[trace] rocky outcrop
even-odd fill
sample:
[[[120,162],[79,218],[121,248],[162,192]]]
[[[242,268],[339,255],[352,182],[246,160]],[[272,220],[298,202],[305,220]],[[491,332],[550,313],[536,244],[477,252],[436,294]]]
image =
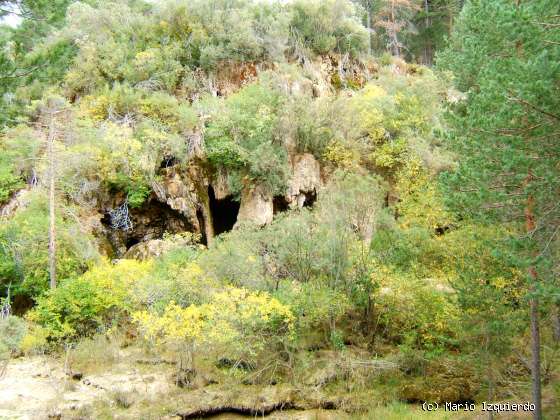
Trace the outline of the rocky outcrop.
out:
[[[4,205],[0,207],[0,218],[7,218],[14,214],[17,210],[17,209],[21,208],[26,207],[29,202],[29,196],[30,190],[26,188],[19,191],[15,193],[11,199]]]
[[[180,233],[180,234],[165,236],[164,239],[157,239],[141,242],[130,247],[122,258],[129,259],[146,260],[155,257],[157,257],[173,249],[182,248],[193,245],[195,242],[195,236],[187,233]]]
[[[271,223],[273,219],[273,197],[260,185],[258,186],[246,186],[242,192],[239,212],[236,226],[241,223],[248,222],[261,226]]]
[[[231,229],[231,227],[246,223],[262,226],[271,223],[273,219],[275,198],[261,185],[246,185],[241,193],[240,202],[235,209],[232,195],[227,182],[227,174],[219,173],[210,178],[205,172],[203,162],[193,163],[187,168],[178,165],[162,168],[160,180],[152,184],[153,194],[138,208],[130,209],[132,228],[127,230],[112,229],[109,211],[124,201],[125,197],[112,197],[112,201],[105,206],[105,215],[101,220],[102,228],[95,230],[104,234],[95,236],[106,238],[111,245],[113,256],[141,259],[159,255],[164,251],[159,241],[165,232],[170,233],[190,232],[202,235],[203,243],[209,245],[214,235]],[[313,203],[322,184],[321,167],[313,155],[292,153],[290,158],[291,176],[284,196],[276,197],[284,202],[284,208],[300,208]]]
[[[321,168],[319,163],[312,154],[307,153],[294,155],[291,160],[292,171],[292,175],[290,180],[285,198],[290,208],[300,208],[304,206],[311,195],[315,196],[320,188],[321,184]]]
[[[155,240],[151,240],[139,243],[134,245],[124,254],[123,258],[128,259],[146,260],[153,257],[157,257],[161,255],[167,251],[169,247],[167,243],[159,238]]]
[[[175,210],[184,216],[195,229],[196,233],[200,233],[201,229],[197,215],[200,201],[195,182],[188,173],[179,171],[176,166],[165,168],[162,182],[154,182],[152,186],[156,196],[159,201],[168,205],[171,209]]]

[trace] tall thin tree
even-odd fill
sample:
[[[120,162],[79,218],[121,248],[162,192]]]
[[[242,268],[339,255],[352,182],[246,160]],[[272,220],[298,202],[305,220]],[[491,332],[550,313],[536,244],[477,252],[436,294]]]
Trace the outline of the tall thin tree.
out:
[[[49,272],[50,288],[52,289],[56,288],[57,283],[56,272],[56,225],[55,202],[55,173],[56,169],[55,158],[55,146],[54,144],[56,136],[56,112],[53,107],[49,107],[48,114],[47,150],[47,156],[49,168],[48,171],[49,197]]]

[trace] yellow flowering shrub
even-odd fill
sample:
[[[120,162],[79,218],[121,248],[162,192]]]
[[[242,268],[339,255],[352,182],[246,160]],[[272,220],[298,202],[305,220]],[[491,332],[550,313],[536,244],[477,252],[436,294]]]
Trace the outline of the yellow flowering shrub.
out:
[[[111,264],[107,261],[103,261],[80,277],[66,280],[57,287],[39,298],[36,307],[27,314],[27,319],[45,328],[49,337],[53,339],[62,339],[71,337],[88,335],[106,326],[131,310],[131,302],[129,298],[129,292],[140,278],[149,274],[152,266],[152,262],[141,262],[133,260],[122,260],[115,264]]]
[[[255,356],[264,349],[268,341],[276,337],[288,336],[293,332],[294,316],[288,307],[266,293],[258,293],[231,287],[212,296],[209,303],[182,308],[174,302],[169,303],[161,314],[147,310],[135,312],[133,318],[145,338],[156,344],[177,345],[193,357],[197,347],[204,345],[223,346],[224,350],[221,355],[226,354],[233,358],[250,357]]]

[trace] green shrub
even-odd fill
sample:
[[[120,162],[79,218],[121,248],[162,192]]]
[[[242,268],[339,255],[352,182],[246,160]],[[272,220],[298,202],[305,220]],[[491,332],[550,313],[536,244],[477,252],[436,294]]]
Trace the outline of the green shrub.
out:
[[[20,176],[14,175],[13,165],[2,156],[0,159],[0,204],[4,203],[10,198],[13,193],[24,186],[24,183]]]
[[[28,313],[28,318],[44,327],[52,341],[91,335],[108,327],[126,314],[131,308],[132,303],[128,297],[133,284],[150,273],[152,262],[139,262],[132,260],[122,260],[114,265],[104,261],[80,277],[69,279],[62,282],[56,289],[52,289],[38,299],[36,307]]]
[[[27,323],[22,319],[13,315],[4,319],[0,319],[0,358],[8,358],[12,355],[21,352],[21,343],[27,332]]]
[[[287,154],[279,139],[278,130],[279,118],[278,111],[282,104],[282,98],[278,91],[270,87],[268,82],[264,79],[247,86],[225,100],[224,106],[215,110],[214,115],[208,126],[205,136],[207,158],[216,168],[225,168],[228,172],[237,173],[242,177],[246,176],[255,183],[263,184],[273,193],[281,193],[285,187],[288,175],[287,164]]]
[[[297,0],[291,4],[292,16],[291,26],[293,37],[291,44],[309,46],[314,53],[321,54],[326,54],[330,52],[346,53],[355,56],[367,51],[368,35],[366,29],[360,24],[360,18],[357,13],[357,9],[351,1],[339,0]]]
[[[48,225],[49,221],[46,197],[40,192],[27,195],[29,202],[26,207],[17,211],[13,217],[0,224],[0,285],[4,287],[12,284],[12,295],[23,295],[34,300],[48,288],[49,281],[48,274]],[[74,220],[67,219],[58,212],[56,221],[58,248],[56,256],[57,270],[60,278],[75,276],[86,270],[88,264],[95,260],[97,252],[94,248],[90,237],[82,233]]]

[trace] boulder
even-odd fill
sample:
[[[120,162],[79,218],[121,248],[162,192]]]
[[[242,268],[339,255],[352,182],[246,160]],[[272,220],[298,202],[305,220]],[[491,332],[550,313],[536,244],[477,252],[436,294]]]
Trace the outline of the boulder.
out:
[[[160,239],[156,239],[154,240],[150,240],[136,244],[129,248],[127,252],[124,254],[123,258],[128,259],[146,260],[153,257],[157,257],[164,253],[167,249],[169,244],[166,244],[166,242]]]
[[[273,219],[273,198],[262,186],[258,185],[259,186],[248,186],[244,188],[241,195],[240,208],[237,219],[236,226],[244,222],[249,222],[261,226],[271,223]]]

